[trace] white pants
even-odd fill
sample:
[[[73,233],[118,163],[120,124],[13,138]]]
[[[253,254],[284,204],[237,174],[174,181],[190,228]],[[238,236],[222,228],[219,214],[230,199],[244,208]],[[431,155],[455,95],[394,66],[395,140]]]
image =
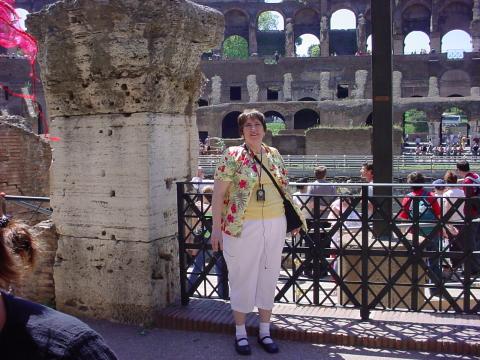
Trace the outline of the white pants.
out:
[[[254,307],[269,310],[273,309],[274,296],[281,265],[281,257],[286,235],[286,220],[284,216],[273,219],[259,220],[248,220],[244,221],[241,237],[233,237],[223,233],[223,253],[227,265],[230,290],[230,300],[232,310],[244,313],[252,312]]]

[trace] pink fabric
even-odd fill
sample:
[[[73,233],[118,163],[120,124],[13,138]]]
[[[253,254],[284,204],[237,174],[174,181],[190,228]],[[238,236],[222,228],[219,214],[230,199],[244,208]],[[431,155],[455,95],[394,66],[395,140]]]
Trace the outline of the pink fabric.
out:
[[[14,8],[15,0],[0,0],[0,46],[7,48],[12,48],[16,47],[20,48],[27,57],[32,65],[35,63],[37,52],[37,44],[35,38],[30,35],[20,28],[19,17]]]

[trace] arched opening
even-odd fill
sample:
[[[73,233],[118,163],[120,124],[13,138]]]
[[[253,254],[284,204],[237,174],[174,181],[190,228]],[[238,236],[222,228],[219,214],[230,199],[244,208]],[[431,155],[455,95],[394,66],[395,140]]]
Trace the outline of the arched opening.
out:
[[[448,95],[448,97],[464,97],[462,95],[458,94],[450,94],[452,95]]]
[[[320,43],[319,38],[312,34],[304,34],[300,36],[295,40],[295,53],[297,57],[316,57],[320,56]]]
[[[299,101],[318,101],[314,98],[310,97],[304,97],[298,100]]]
[[[241,113],[242,112],[235,111],[231,112],[225,116],[222,122],[222,138],[238,138],[240,137],[238,125],[238,117]]]
[[[430,39],[428,35],[424,32],[420,31],[412,31],[405,37],[404,44],[404,54],[426,54],[430,53],[431,48],[430,47]]]
[[[268,111],[264,113],[265,118],[267,127],[268,128],[266,129],[271,131],[273,135],[277,135],[278,134],[280,130],[286,129],[285,121],[284,117],[281,113],[274,111]]]
[[[423,5],[419,4],[415,4],[408,7],[403,11],[402,16],[402,34],[405,35],[415,31],[422,32],[428,34],[430,33],[431,12],[430,9]]]
[[[411,109],[406,111],[403,115],[403,135],[405,142],[416,143],[424,142],[428,141],[429,137],[429,132],[428,119],[425,111],[420,110],[416,109]]]
[[[424,96],[419,95],[413,95],[410,97],[415,98],[420,98]]]
[[[240,10],[236,9],[233,9],[228,11],[224,14],[225,18],[225,37],[232,35],[239,35],[244,37],[248,37],[249,31],[249,22],[247,14]]]
[[[367,118],[365,122],[365,125],[368,126],[373,126],[373,115],[374,114],[370,113]]]
[[[269,56],[277,54],[282,55],[286,54],[285,53],[284,17],[279,12],[273,11],[265,11],[260,13],[257,20],[257,40],[258,54],[262,56]]]
[[[356,30],[357,22],[355,14],[351,10],[345,9],[341,9],[334,12],[331,17],[330,22],[329,43],[330,55],[354,55],[357,51],[357,32]]]
[[[447,97],[453,94],[457,94],[463,96],[469,96],[471,89],[471,82],[470,75],[466,71],[458,69],[453,69],[445,72],[442,75],[439,82],[439,91],[441,97]]]
[[[223,54],[224,58],[231,59],[246,59],[249,57],[248,48],[248,43],[246,39],[238,35],[233,35],[226,38],[223,44]]]
[[[439,20],[439,28],[440,34],[447,34],[449,31],[457,29],[462,30],[467,32],[470,31],[470,27],[473,17],[472,5],[473,1],[452,0],[454,1],[442,1],[437,3],[441,6],[440,7],[438,16]]]
[[[458,52],[471,52],[473,48],[472,45],[472,39],[470,35],[466,32],[462,30],[457,30],[450,31],[443,36],[441,42],[441,52],[453,53]]]
[[[309,109],[303,109],[295,113],[294,118],[294,129],[307,129],[316,126],[320,124],[320,118],[318,114],[318,113],[313,110]]]
[[[470,127],[468,123],[468,118],[465,113],[461,108],[456,107],[452,107],[447,109],[442,113],[441,120],[440,132],[439,136],[440,140],[440,143],[446,146],[459,146],[462,142],[464,146],[468,145],[468,140],[470,131]],[[465,138],[463,142],[461,138]]]
[[[201,107],[208,106],[208,101],[204,99],[199,99],[197,102],[198,106]]]

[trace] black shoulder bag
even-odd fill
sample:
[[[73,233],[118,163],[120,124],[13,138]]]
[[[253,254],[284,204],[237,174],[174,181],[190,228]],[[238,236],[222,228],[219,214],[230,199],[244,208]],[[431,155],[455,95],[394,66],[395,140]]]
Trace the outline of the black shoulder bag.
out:
[[[258,158],[255,154],[253,156],[257,163],[259,163],[270,178],[277,189],[283,200],[284,209],[287,225],[287,232],[291,232],[293,230],[297,228],[301,228],[303,225],[303,223],[290,201],[288,200],[282,190],[279,186],[274,178],[268,170]]]

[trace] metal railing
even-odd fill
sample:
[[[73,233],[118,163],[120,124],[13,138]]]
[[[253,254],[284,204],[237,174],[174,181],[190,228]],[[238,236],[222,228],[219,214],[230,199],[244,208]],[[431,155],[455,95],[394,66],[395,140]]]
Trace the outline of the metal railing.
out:
[[[24,196],[10,195],[6,195],[5,198],[6,201],[10,201],[18,205],[33,211],[49,216],[51,216],[52,212],[51,208],[45,208],[40,205],[41,203],[50,202],[50,197],[40,197]]]
[[[372,161],[372,156],[368,155],[283,155],[284,161],[290,177],[294,178],[307,177],[311,177],[316,166],[322,165],[328,167],[328,176],[358,176],[361,165],[367,161]],[[474,169],[480,169],[477,161],[479,157],[474,155],[446,155],[442,156],[405,154],[406,155],[395,155],[393,161],[394,177],[404,177],[409,173],[416,170],[421,170],[423,174],[431,177],[443,175],[444,171],[453,169],[457,161],[463,159],[468,160]],[[216,166],[220,160],[221,155],[200,155],[198,159],[198,164],[204,168],[206,174],[210,176],[214,173]]]
[[[465,213],[470,214],[475,200],[462,198],[445,198],[450,210],[445,211],[443,198],[438,198],[441,202],[441,214],[439,219],[428,219],[422,214],[423,197],[413,197],[410,208],[404,209],[407,219],[401,218],[402,202],[410,190],[406,184],[370,184],[335,184],[338,188],[348,188],[354,195],[316,196],[302,195],[299,200],[308,218],[308,230],[294,237],[286,237],[283,250],[282,267],[276,290],[275,302],[279,302],[325,306],[341,306],[359,308],[363,319],[368,319],[371,309],[464,313],[480,313],[480,251],[476,233],[480,230],[480,223],[470,215],[465,215],[461,207],[465,206]],[[190,297],[228,299],[228,274],[221,253],[212,253],[209,239],[211,228],[210,205],[202,195],[193,190],[190,183],[177,183],[178,211],[178,237],[180,253],[180,277],[182,304],[188,304]],[[391,188],[393,196],[368,196],[368,186],[385,186]]]

